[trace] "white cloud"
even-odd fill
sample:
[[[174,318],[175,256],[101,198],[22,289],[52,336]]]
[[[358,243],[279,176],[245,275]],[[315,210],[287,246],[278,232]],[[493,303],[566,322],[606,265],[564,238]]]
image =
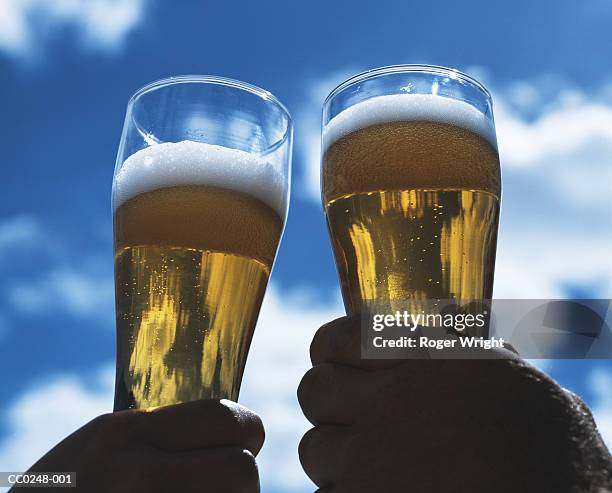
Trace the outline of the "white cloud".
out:
[[[5,471],[19,471],[27,469],[58,442],[96,416],[112,410],[114,378],[114,368],[109,365],[100,369],[92,387],[87,385],[75,375],[58,375],[21,395],[16,401],[10,404],[6,415],[9,434],[0,445],[0,468]]]
[[[500,298],[554,299],[567,297],[568,288],[576,288],[596,293],[587,296],[605,298],[612,295],[612,266],[609,259],[612,236],[604,231],[581,232],[573,233],[569,224],[566,231],[543,224],[540,232],[527,229],[521,231],[519,225],[506,228],[503,219],[498,245],[498,251],[495,274],[495,297]]]
[[[21,214],[5,219],[0,223],[0,251],[4,255],[9,249],[17,247],[23,247],[24,244],[31,245],[39,241],[42,242],[44,235],[41,225],[37,218],[29,214]]]
[[[609,203],[612,186],[612,84],[603,84],[600,90],[588,95],[566,83],[559,77],[548,77],[536,82],[514,81],[494,92],[496,125],[503,173],[503,204],[496,273],[495,296],[499,298],[543,298],[565,297],[568,286],[590,289],[601,297],[612,297],[612,265],[609,261],[609,249],[612,242],[612,208]],[[341,76],[321,80],[308,85],[306,102],[297,114],[299,150],[303,167],[298,172],[298,193],[320,204],[320,110],[323,99],[330,88],[350,71],[343,71]]]
[[[602,103],[582,101],[583,96],[576,92],[577,101],[573,103],[559,103],[557,107],[541,115],[535,121],[525,122],[518,113],[511,110],[505,103],[503,97],[496,100],[495,110],[500,152],[506,164],[510,166],[520,166],[537,165],[543,161],[572,154],[594,144],[612,141],[612,106]]]
[[[592,391],[595,395],[595,403],[592,408],[593,413],[600,433],[609,449],[612,450],[612,372],[606,371],[600,369],[591,373],[588,379],[589,384]]]
[[[141,21],[147,0],[1,0],[0,5],[0,49],[11,56],[18,57],[36,54],[63,29],[68,28],[73,29],[83,44],[87,47],[104,51],[111,51],[119,48],[127,36]]]
[[[590,99],[575,88],[565,88],[547,102],[534,118],[528,119],[518,110],[512,108],[511,97],[502,91],[495,99],[495,113],[503,175],[503,193],[501,226],[498,247],[495,296],[500,297],[527,298],[566,297],[567,286],[582,287],[600,297],[612,297],[612,265],[609,261],[609,250],[612,243],[612,208],[609,203],[612,185],[612,106],[606,99],[595,96]],[[545,99],[534,85],[531,96],[542,103]]]
[[[13,282],[9,290],[9,298],[18,309],[31,314],[44,314],[52,310],[62,309],[74,316],[109,317],[108,320],[112,322],[114,309],[114,286],[112,277],[104,274],[94,273],[72,267],[57,267],[37,280],[28,282],[24,281]]]
[[[79,317],[94,317],[111,326],[114,316],[114,306],[112,269],[105,254],[101,260],[89,252],[81,256],[67,255],[67,249],[62,240],[42,225],[38,217],[28,214],[19,214],[0,221],[0,272],[4,274],[3,288],[6,292],[6,300],[19,310],[26,313],[36,315],[44,315],[52,311],[62,310],[71,315]],[[45,272],[34,279],[20,279],[12,275],[6,275],[3,271],[9,269],[13,262],[31,261],[31,257],[37,259],[38,271]],[[8,325],[0,316],[0,337],[5,333]]]
[[[503,93],[495,99],[495,114],[500,154],[505,171],[521,176],[532,176],[536,180],[546,179],[550,188],[555,187],[557,194],[578,207],[595,208],[609,204],[608,195],[612,187],[612,105],[604,100],[590,99],[576,89],[565,91],[533,120],[527,121],[519,111],[512,109]],[[607,207],[608,219],[612,221],[612,208]],[[520,175],[518,168],[529,167]]]

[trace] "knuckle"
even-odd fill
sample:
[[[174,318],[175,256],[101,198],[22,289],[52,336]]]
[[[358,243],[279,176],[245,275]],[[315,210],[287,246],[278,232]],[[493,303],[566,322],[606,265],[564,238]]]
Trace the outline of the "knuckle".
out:
[[[310,347],[310,354],[313,365],[321,363],[325,358],[325,353],[329,351],[329,347],[334,334],[336,331],[336,326],[339,320],[335,320],[320,327],[316,332],[312,340]]]
[[[234,408],[237,404],[232,401],[224,399],[219,400],[216,399],[212,400],[204,400],[199,402],[204,405],[204,409],[210,414],[218,415],[223,418],[231,418],[235,415]]]
[[[112,435],[116,435],[120,425],[121,420],[118,413],[106,413],[98,416],[89,422],[87,426],[95,433],[103,436]]]
[[[108,428],[109,423],[108,423],[111,418],[112,414],[106,413],[96,417],[89,422],[88,426],[97,431],[102,430]]]
[[[318,366],[312,368],[308,370],[302,378],[298,387],[297,391],[297,395],[298,401],[303,411],[306,412],[309,410],[312,404],[311,400],[311,396],[314,390],[312,389],[316,382],[317,374],[320,371]]]
[[[99,440],[115,447],[119,447],[126,443],[131,445],[135,445],[135,439],[140,440],[140,429],[146,413],[135,410],[130,410],[103,414],[95,418],[90,423],[94,432]]]
[[[125,436],[130,438],[143,432],[142,428],[146,428],[149,418],[150,420],[149,413],[145,411],[133,409],[116,413],[113,414],[113,427],[123,434]]]
[[[308,370],[303,377],[298,390],[298,398],[308,398],[312,392],[316,393],[322,390],[323,386],[327,385],[333,382],[335,373],[335,365],[328,363],[323,363]]]
[[[227,444],[238,443],[243,443],[247,437],[247,430],[249,424],[253,421],[251,412],[242,407],[237,405],[231,401],[225,400],[215,400],[206,402],[206,407],[205,409],[207,418],[206,426],[213,428],[223,429]]]
[[[345,454],[345,446],[346,440],[356,431],[354,426],[349,427],[333,425],[320,425],[312,428],[306,432],[302,438],[298,447],[298,454],[303,465],[306,466],[318,463],[330,454],[341,456]],[[368,444],[362,444],[367,448]]]
[[[298,388],[297,397],[302,410],[307,419],[317,425],[317,416],[322,409],[329,408],[330,403],[330,399],[334,399],[338,389],[337,383],[338,379],[337,373],[338,369],[337,365],[326,363],[314,367],[307,372],[302,379]]]
[[[249,426],[245,432],[245,439],[249,444],[253,444],[254,450],[251,450],[252,453],[257,454],[263,445],[266,435],[265,428],[261,419],[256,413],[252,413],[248,420]]]
[[[298,447],[298,456],[301,464],[305,472],[309,473],[317,469],[317,465],[319,461],[324,460],[323,448],[325,441],[324,433],[321,427],[314,427],[307,431],[302,438]]]
[[[216,401],[210,405],[212,405],[212,410],[219,418],[219,420],[226,428],[235,432],[240,431],[243,420],[243,415],[227,401]]]
[[[256,455],[263,445],[265,438],[265,431],[263,423],[259,416],[252,412],[243,412],[232,420],[232,429],[233,443],[238,444],[247,449],[252,453]]]
[[[265,436],[265,428],[262,420],[259,415],[253,413],[251,418],[251,422],[256,433],[257,433],[262,436]]]
[[[230,406],[220,403],[219,413],[220,419],[220,426],[222,426],[230,440],[238,442],[239,444],[246,445],[255,442],[262,444],[265,434],[263,423],[259,416],[246,408],[239,406]]]
[[[298,448],[298,454],[301,462],[304,466],[305,459],[309,457],[314,447],[315,440],[316,436],[316,427],[309,430],[304,434],[299,443]]]
[[[334,320],[320,327],[314,335],[310,348],[311,360],[315,363],[319,363],[332,356],[339,353],[343,346],[345,341],[350,341],[355,337],[355,332],[359,330],[359,318],[352,316],[346,316]]]
[[[312,375],[314,368],[308,370],[302,378],[298,386],[297,393],[298,402],[303,410],[308,408],[310,389],[309,389],[312,379]]]
[[[316,426],[308,430],[303,436],[299,444],[298,448],[298,452],[300,457],[305,456],[310,456],[313,452],[315,453],[325,440],[325,432],[324,428],[320,426]]]
[[[259,491],[259,477],[257,464],[254,455],[246,449],[233,448],[230,454],[231,470],[233,471],[232,478],[237,491],[244,492],[252,492]]]

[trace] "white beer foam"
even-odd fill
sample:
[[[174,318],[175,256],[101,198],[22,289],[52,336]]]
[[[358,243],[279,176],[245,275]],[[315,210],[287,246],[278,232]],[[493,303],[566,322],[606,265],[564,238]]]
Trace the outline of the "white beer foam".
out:
[[[448,97],[430,94],[410,94],[406,93],[373,97],[348,108],[344,110],[330,120],[323,132],[323,151],[339,139],[357,130],[382,123],[404,121],[426,121],[452,124],[464,128],[481,136],[490,142],[493,147],[497,148],[495,132],[493,125],[481,112],[469,103]]]
[[[192,141],[184,141],[176,143],[162,143],[138,151],[125,160],[115,177],[113,188],[113,206],[115,210],[126,201],[142,193],[166,187],[186,185],[206,185],[229,189],[251,195],[267,204],[284,217],[286,208],[286,182],[280,172],[269,162],[260,156],[236,149]]]

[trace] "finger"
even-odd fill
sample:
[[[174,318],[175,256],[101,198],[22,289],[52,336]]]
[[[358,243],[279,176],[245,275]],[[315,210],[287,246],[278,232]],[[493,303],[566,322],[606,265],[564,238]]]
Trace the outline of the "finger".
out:
[[[222,447],[193,451],[185,451],[162,454],[147,474],[151,479],[151,488],[147,490],[153,493],[171,491],[189,492],[214,491],[222,491],[226,493],[259,493],[259,477],[257,465],[254,456],[247,450],[240,447]]]
[[[502,402],[501,396],[511,399],[513,394],[513,386],[517,378],[517,368],[521,362],[509,360],[407,360],[396,366],[375,371],[367,371],[336,364],[326,363],[314,367],[305,374],[298,389],[298,399],[305,416],[313,425],[348,425],[378,423],[385,420],[397,422],[452,417],[452,408],[471,412],[480,405],[491,407]],[[487,399],[488,393],[482,390],[496,388],[497,399]]]
[[[336,364],[324,363],[309,370],[304,376],[298,388],[298,400],[307,419],[312,423],[316,425],[330,424],[347,425],[353,424],[358,417],[363,418],[371,414],[373,407],[377,407],[377,389],[381,388],[380,384],[385,380],[385,369],[378,372],[369,372]]]
[[[304,470],[311,480],[319,487],[331,487],[339,476],[341,468],[340,462],[345,455],[345,446],[350,427],[340,426],[318,426],[311,429],[305,434],[300,442],[298,451],[301,464]]]
[[[384,420],[391,420],[401,422],[412,419],[410,413],[420,412],[431,398],[431,394],[436,392],[442,397],[445,392],[439,392],[439,385],[434,381],[434,387],[430,389],[426,372],[419,374],[419,363],[439,363],[441,362],[409,360],[403,365],[376,371],[369,371],[328,363],[315,366],[305,374],[298,388],[298,400],[305,416],[313,425],[342,425],[377,424]]]
[[[191,402],[158,408],[152,411],[127,411],[135,414],[132,418],[135,431],[141,437],[159,448],[170,451],[179,450],[189,450],[223,446],[241,446],[256,455],[263,445],[265,434],[262,422],[256,414],[245,407],[228,400],[200,400]]]
[[[536,384],[535,391],[542,387],[538,382],[545,378],[511,352],[503,349],[496,352],[505,354],[497,359],[491,359],[492,351],[480,351],[489,354],[488,358],[478,359],[405,360],[393,367],[370,371],[329,363],[320,364],[309,370],[303,378],[298,389],[298,400],[307,419],[314,424],[355,424],[378,423],[382,420],[404,421],[426,415],[431,419],[437,416],[446,419],[449,412],[454,408],[470,413],[481,406],[493,409],[514,397],[516,385],[533,380]],[[488,398],[491,394],[486,389],[495,389],[495,399]]]
[[[389,486],[389,480],[394,479],[394,488],[385,488],[390,491],[401,491],[405,488],[406,475],[412,473],[423,450],[428,448],[417,441],[419,435],[426,437],[429,433],[415,433],[415,427],[408,423],[404,425],[379,423],[375,426],[318,426],[305,433],[299,448],[301,463],[306,473],[319,487],[332,489],[336,492],[364,492],[379,491],[381,485]]]
[[[324,363],[336,363],[362,369],[371,370],[390,367],[399,364],[403,360],[379,359],[363,359],[361,355],[361,345],[362,341],[361,328],[361,317],[356,315],[339,318],[320,327],[314,337],[310,347],[311,360],[313,365]]]

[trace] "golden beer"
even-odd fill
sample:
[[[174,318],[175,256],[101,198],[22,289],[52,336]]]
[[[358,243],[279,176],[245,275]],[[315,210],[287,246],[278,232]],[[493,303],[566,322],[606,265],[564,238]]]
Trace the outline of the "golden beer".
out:
[[[500,173],[498,156],[494,141],[475,118],[475,110],[466,103],[432,95],[395,95],[377,97],[349,109],[339,122],[331,121],[324,135],[323,174],[323,198],[347,312],[358,313],[370,302],[387,301],[392,309],[423,308],[428,300],[453,299],[457,302],[488,299],[492,293],[500,194]],[[426,114],[429,103],[439,111]],[[445,121],[443,107],[448,106],[449,120]]]
[[[168,163],[162,151],[140,151],[151,154],[157,153],[154,169],[145,169],[150,174],[159,174],[155,182],[138,186],[151,189],[136,193],[128,188],[127,199],[117,198],[120,203],[114,213],[116,300],[118,346],[115,409],[148,408],[206,398],[237,398],[247,354],[283,227],[283,220],[278,210],[258,197],[242,190],[243,186],[212,161],[200,172],[199,181],[204,183],[163,186],[174,181],[189,181],[196,176],[183,176],[193,164],[188,162],[190,155],[183,148],[199,151],[197,144],[179,143]],[[143,183],[139,174],[130,175],[146,165],[148,156],[138,156],[136,165],[124,165],[126,177],[118,176],[117,182]],[[230,168],[226,151],[220,162]],[[185,164],[180,161],[181,154],[185,154]],[[220,175],[209,170],[216,167]]]

